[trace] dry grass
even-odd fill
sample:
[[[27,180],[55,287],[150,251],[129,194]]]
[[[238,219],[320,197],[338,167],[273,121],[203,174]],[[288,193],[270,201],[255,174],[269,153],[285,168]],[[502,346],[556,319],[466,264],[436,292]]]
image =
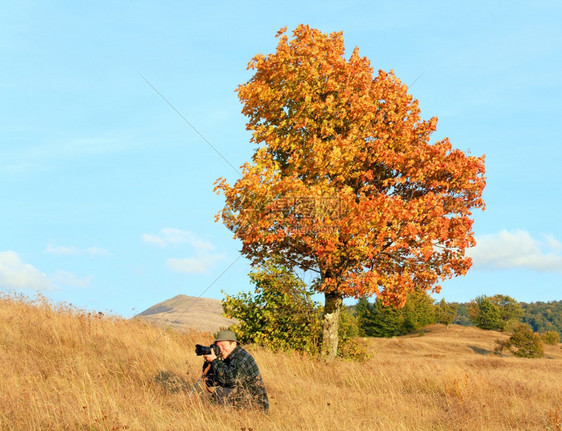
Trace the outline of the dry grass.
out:
[[[532,360],[490,355],[497,338],[505,338],[504,334],[454,326],[449,330],[437,325],[426,329],[426,336],[367,340],[373,358],[362,363],[339,360],[329,362],[297,355],[277,354],[248,346],[260,366],[270,397],[270,414],[222,409],[209,404],[205,395],[199,392],[189,399],[185,391],[173,393],[155,382],[155,377],[162,369],[183,377],[191,388],[199,376],[201,360],[193,354],[194,343],[210,342],[209,335],[169,331],[159,339],[162,330],[140,322],[78,311],[67,307],[54,307],[39,299],[33,303],[15,297],[3,297],[0,304],[0,429],[39,430],[302,430],[562,430],[562,353],[560,346],[546,346],[546,358]]]

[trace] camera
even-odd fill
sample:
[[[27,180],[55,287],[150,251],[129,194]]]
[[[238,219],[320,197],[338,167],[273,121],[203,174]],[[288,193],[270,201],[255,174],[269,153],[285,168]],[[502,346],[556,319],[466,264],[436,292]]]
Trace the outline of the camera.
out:
[[[208,355],[214,352],[216,356],[220,358],[221,355],[219,347],[214,343],[209,346],[199,345],[201,344],[196,344],[195,348],[195,352],[197,356]]]

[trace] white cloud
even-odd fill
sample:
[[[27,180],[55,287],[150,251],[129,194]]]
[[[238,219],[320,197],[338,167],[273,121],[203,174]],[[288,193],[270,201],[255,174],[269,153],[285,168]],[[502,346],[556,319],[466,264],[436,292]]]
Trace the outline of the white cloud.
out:
[[[112,254],[107,250],[96,246],[92,246],[85,249],[85,253],[93,257],[96,256],[109,256]]]
[[[22,289],[43,290],[51,288],[51,283],[48,277],[43,273],[31,265],[24,263],[16,252],[12,251],[0,252],[0,286],[4,288],[13,289]]]
[[[166,261],[166,266],[173,271],[191,274],[197,273],[202,274],[208,274],[211,267],[218,261],[222,260],[225,256],[221,254],[222,255],[208,255],[186,258],[171,258]]]
[[[72,246],[54,246],[50,244],[48,244],[45,250],[45,252],[49,254],[60,255],[78,255],[79,253],[78,249]]]
[[[95,246],[90,247],[83,249],[78,248],[73,246],[55,246],[48,244],[45,250],[46,253],[56,255],[88,255],[92,257],[97,256],[108,256],[112,254],[110,252],[102,248]]]
[[[52,280],[54,284],[59,285],[75,287],[88,287],[93,277],[91,276],[81,278],[69,272],[61,270],[58,270]]]
[[[553,251],[558,252],[562,252],[562,242],[561,242],[557,240],[553,237],[549,235],[546,235],[545,238],[548,244],[552,249]]]
[[[143,234],[142,237],[143,241],[147,243],[153,244],[161,246],[165,246],[166,245],[166,241],[162,238],[156,235],[150,234]]]
[[[528,232],[523,230],[508,231],[503,230],[497,233],[483,236],[476,238],[478,244],[473,248],[467,251],[467,255],[473,258],[475,268],[486,269],[529,269],[544,272],[562,272],[562,244],[553,237],[547,235],[543,241],[532,238]]]
[[[166,262],[166,267],[173,271],[190,274],[208,274],[210,269],[215,265],[213,264],[225,258],[223,254],[215,254],[209,253],[216,248],[209,242],[201,240],[197,235],[189,231],[186,231],[175,228],[163,228],[156,234],[145,233],[141,236],[144,242],[162,247],[170,245],[187,244],[195,250],[195,256],[184,258],[169,258]]]
[[[198,250],[204,250],[209,251],[214,249],[214,246],[209,242],[203,241],[191,232],[173,228],[163,228],[158,235],[150,234],[143,234],[142,238],[144,242],[164,247],[169,244],[180,244],[185,243],[189,244]]]

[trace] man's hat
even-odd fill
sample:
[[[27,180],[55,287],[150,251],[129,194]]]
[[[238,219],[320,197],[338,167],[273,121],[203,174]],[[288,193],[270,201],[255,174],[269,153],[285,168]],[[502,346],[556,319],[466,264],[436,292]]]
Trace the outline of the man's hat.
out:
[[[236,334],[232,331],[228,330],[224,330],[219,332],[218,333],[215,342],[220,341],[232,341],[237,342]]]

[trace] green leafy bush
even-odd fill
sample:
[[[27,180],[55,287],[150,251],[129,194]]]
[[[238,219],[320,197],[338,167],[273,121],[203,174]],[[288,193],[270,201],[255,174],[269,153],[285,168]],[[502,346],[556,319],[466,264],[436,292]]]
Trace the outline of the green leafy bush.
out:
[[[338,356],[347,359],[363,361],[370,357],[367,352],[366,343],[358,338],[360,329],[358,316],[354,315],[346,306],[341,310],[338,329],[338,335],[339,339],[338,344]]]
[[[340,341],[351,338],[358,337],[359,335],[359,320],[357,316],[350,311],[347,307],[343,306],[340,313],[340,317],[338,329],[338,335]]]
[[[356,337],[354,338],[350,338],[339,341],[338,348],[338,356],[342,358],[347,359],[358,361],[365,361],[371,357],[367,351],[367,345],[366,341]]]
[[[550,345],[556,345],[561,342],[560,341],[560,334],[556,331],[546,331],[540,335],[544,343]]]
[[[258,268],[249,274],[251,282],[256,286],[253,292],[242,292],[235,296],[226,295],[222,303],[225,316],[237,319],[239,323],[229,328],[234,331],[241,342],[258,344],[275,351],[295,351],[318,354],[320,344],[322,324],[321,320],[323,309],[319,304],[313,301],[311,291],[306,287],[305,283],[285,267],[277,265],[272,261]],[[338,331],[338,356],[348,359],[364,360],[368,357],[365,345],[358,340],[359,326],[357,317],[345,307],[341,310]]]
[[[255,287],[254,293],[241,292],[236,296],[227,295],[222,304],[224,313],[227,317],[236,319],[241,322],[229,328],[234,331],[241,342],[254,343],[267,347],[274,351],[286,351],[295,350],[303,352],[314,353],[318,351],[319,339],[321,332],[321,307],[312,300],[311,294],[304,282],[286,268],[269,263],[248,274]]]
[[[531,358],[539,358],[544,356],[544,345],[540,335],[532,331],[529,325],[521,324],[514,328],[513,332],[508,340],[504,341],[497,341],[498,345],[496,349],[496,353],[501,353],[505,348],[514,355],[518,357]]]

